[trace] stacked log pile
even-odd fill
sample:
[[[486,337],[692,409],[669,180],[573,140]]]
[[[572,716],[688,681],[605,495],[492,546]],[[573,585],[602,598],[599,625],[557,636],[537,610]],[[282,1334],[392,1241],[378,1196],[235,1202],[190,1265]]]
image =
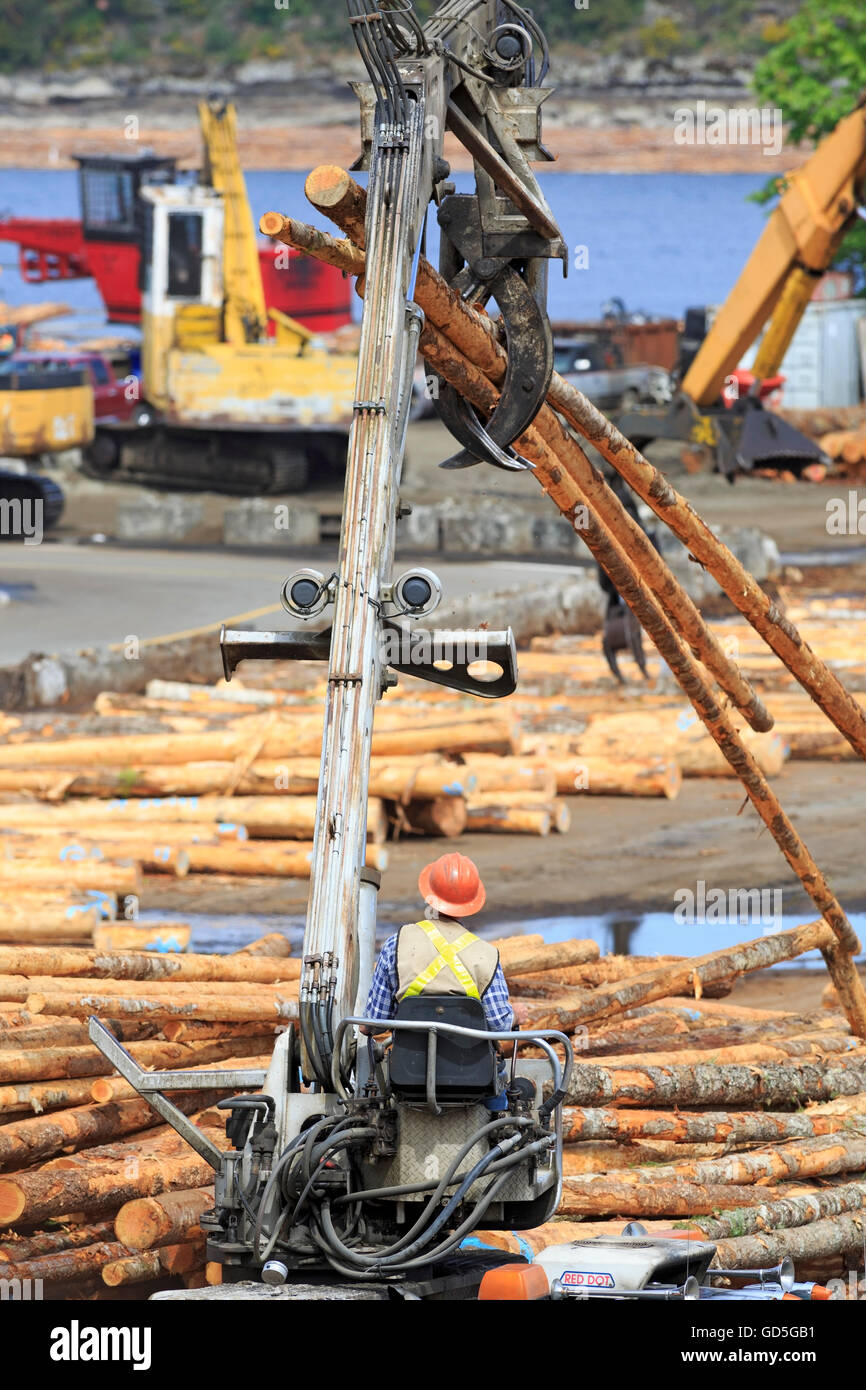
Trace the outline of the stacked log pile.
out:
[[[827,945],[830,929],[818,922],[696,959],[602,956],[592,940],[545,944],[539,935],[516,935],[497,942],[513,1001],[525,1024],[559,1028],[570,1036],[576,1062],[564,1111],[564,1190],[555,1222],[520,1236],[520,1250],[620,1228],[637,1217],[652,1230],[683,1223],[719,1242],[721,1265],[746,1268],[794,1254],[801,1277],[832,1278],[861,1252],[866,1208],[866,1045],[853,1036],[843,1015],[827,1008],[805,1015],[737,1006],[726,997],[737,976]],[[145,1068],[266,1069],[276,1033],[294,1014],[300,961],[270,953],[287,947],[271,937],[237,954],[213,957],[46,947],[0,949],[0,1277],[41,1280],[47,1298],[144,1297],[155,1288],[199,1285],[207,1277],[200,1218],[213,1202],[212,1170],[116,1075],[87,1038],[85,1019],[94,1011],[104,1018]],[[212,1108],[226,1089],[173,1093],[177,1104],[223,1146],[224,1115]],[[518,1250],[516,1235],[481,1232],[482,1242]]]

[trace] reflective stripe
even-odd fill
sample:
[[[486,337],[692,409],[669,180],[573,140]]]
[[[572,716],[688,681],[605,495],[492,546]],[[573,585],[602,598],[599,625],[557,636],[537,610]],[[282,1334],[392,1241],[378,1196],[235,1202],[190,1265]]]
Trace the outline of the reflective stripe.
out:
[[[477,938],[470,932],[465,932],[452,943],[448,943],[436,926],[431,921],[423,920],[415,924],[423,930],[440,954],[415,978],[404,992],[402,998],[410,998],[420,994],[445,967],[449,967],[463,988],[466,995],[480,1001],[480,994],[472,975],[459,957],[458,952],[472,944]]]

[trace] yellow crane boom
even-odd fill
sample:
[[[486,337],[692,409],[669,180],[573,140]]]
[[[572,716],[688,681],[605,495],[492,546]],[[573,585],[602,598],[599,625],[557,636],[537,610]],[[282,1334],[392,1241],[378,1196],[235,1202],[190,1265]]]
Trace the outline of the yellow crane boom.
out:
[[[224,338],[227,343],[237,344],[259,341],[265,336],[267,318],[255,230],[237,147],[237,123],[235,107],[230,103],[200,102],[199,117],[205,153],[206,182],[223,196],[224,210],[223,280],[225,300]]]
[[[758,242],[682,382],[682,392],[700,406],[710,406],[720,397],[725,381],[773,315],[755,362],[755,375],[763,379],[776,374],[811,297],[817,279],[826,271],[856,214],[866,174],[866,98],[820,144],[802,167],[786,176],[784,191]]]

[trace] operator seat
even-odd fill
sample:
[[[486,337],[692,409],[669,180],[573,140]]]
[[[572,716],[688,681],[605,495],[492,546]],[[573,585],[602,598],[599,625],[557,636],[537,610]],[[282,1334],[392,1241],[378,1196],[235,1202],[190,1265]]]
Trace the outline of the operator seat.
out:
[[[473,1039],[439,1032],[436,1042],[436,1097],[442,1103],[473,1103],[497,1093],[497,1065],[493,1042],[482,1039]],[[425,1102],[427,1095],[428,1032],[395,1029],[389,1056],[390,1081],[393,1092],[399,1100]],[[414,996],[398,1003],[395,1019],[416,1022],[445,1023],[487,1032],[487,1023],[482,1002],[469,996]]]

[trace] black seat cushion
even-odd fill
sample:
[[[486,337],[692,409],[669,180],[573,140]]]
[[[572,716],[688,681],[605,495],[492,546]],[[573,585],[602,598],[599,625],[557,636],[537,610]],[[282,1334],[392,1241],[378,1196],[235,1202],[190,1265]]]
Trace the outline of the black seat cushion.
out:
[[[438,1099],[445,1101],[470,1101],[494,1094],[496,1089],[496,1061],[492,1042],[440,1033],[437,1038],[436,1090]],[[390,1081],[397,1098],[422,1099],[426,1098],[427,1031],[405,1031],[396,1029],[390,1055]],[[481,1001],[461,996],[417,996],[398,1003],[395,1019],[416,1022],[437,1022],[487,1031],[486,1017]]]

